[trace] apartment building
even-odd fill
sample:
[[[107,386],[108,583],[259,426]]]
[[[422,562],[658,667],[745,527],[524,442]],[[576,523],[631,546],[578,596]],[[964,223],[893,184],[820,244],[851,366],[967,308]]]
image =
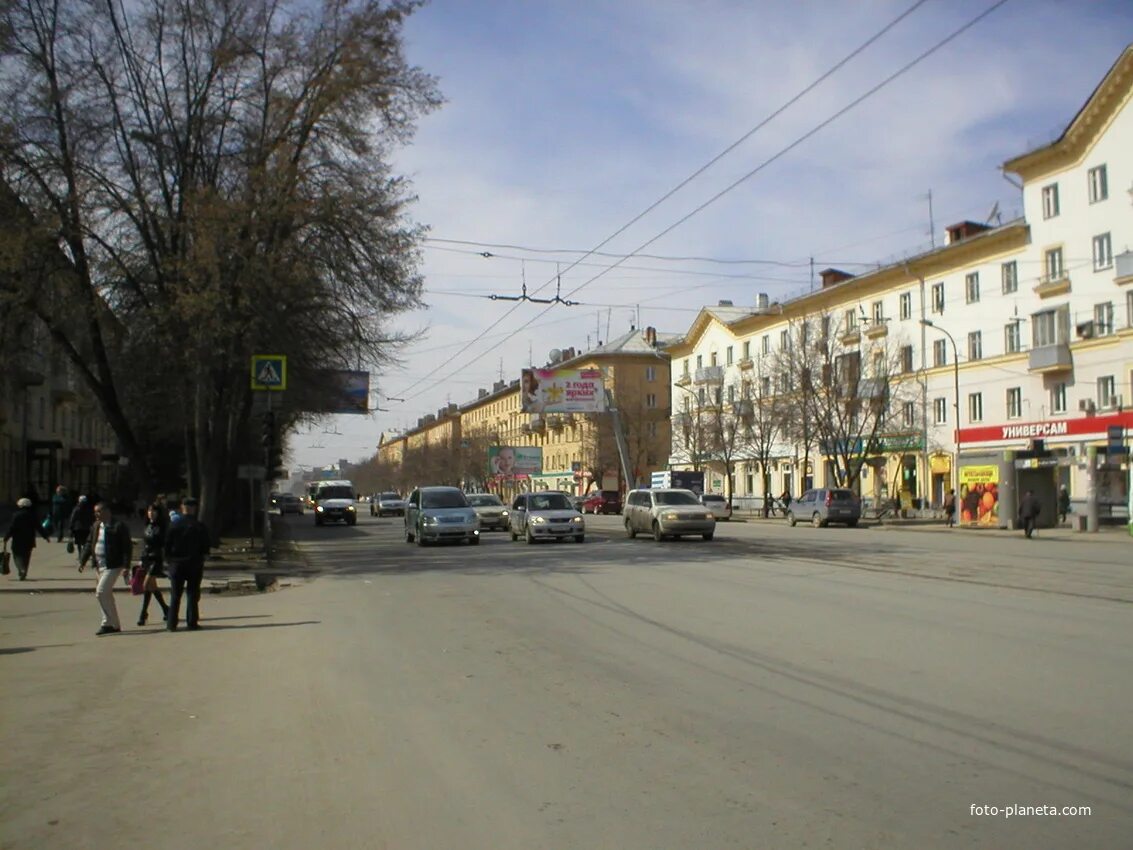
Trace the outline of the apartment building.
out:
[[[961,222],[948,227],[945,246],[857,277],[828,268],[817,291],[778,305],[762,297],[749,309],[725,303],[702,310],[683,341],[670,349],[674,364],[674,395],[685,398],[687,410],[676,410],[671,463],[690,464],[680,427],[712,405],[726,405],[730,387],[747,406],[731,408],[750,417],[751,404],[804,391],[783,368],[811,319],[837,339],[833,365],[851,363],[857,374],[887,381],[887,409],[864,438],[818,439],[812,451],[798,443],[799,422],[788,423],[760,463],[749,450],[737,461],[734,494],[757,497],[843,483],[835,454],[857,451],[860,475],[854,483],[864,496],[879,499],[903,498],[907,504],[939,504],[945,491],[959,485],[972,521],[992,524],[1007,519],[1020,489],[1034,489],[1049,503],[1058,485],[1066,485],[1076,503],[1085,500],[1088,455],[1097,465],[1103,507],[1119,513],[1128,497],[1128,446],[1133,415],[1133,49],[1127,48],[1056,141],[1007,161],[1002,169],[1020,180],[1024,217],[1011,222]],[[709,455],[703,464],[721,479],[720,460]],[[1000,489],[1008,498],[999,509]]]

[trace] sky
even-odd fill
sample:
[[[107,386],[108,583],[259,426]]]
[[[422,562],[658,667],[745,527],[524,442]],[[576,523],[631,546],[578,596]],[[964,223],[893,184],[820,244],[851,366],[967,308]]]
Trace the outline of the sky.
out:
[[[371,374],[371,414],[329,417],[293,435],[288,458],[294,467],[319,467],[374,456],[381,433],[404,430],[450,402],[464,404],[500,378],[516,380],[522,367],[545,364],[552,348],[587,349],[638,326],[684,334],[701,308],[726,299],[750,307],[761,292],[780,302],[811,291],[814,272],[831,266],[858,273],[941,244],[945,226],[967,219],[986,221],[996,205],[1003,222],[1021,216],[1021,194],[999,171],[1003,161],[1056,139],[1133,37],[1133,4],[1120,0],[1010,0],[842,115],[854,101],[993,6],[999,0],[606,0],[434,0],[410,17],[404,32],[407,61],[434,75],[446,104],[420,120],[412,142],[391,154],[395,172],[410,178],[416,198],[409,215],[429,229],[422,251],[425,308],[390,318],[389,327],[415,336],[396,361]],[[490,294],[554,297],[558,279],[569,306],[490,300]],[[800,93],[908,11],[898,23],[799,99]]]

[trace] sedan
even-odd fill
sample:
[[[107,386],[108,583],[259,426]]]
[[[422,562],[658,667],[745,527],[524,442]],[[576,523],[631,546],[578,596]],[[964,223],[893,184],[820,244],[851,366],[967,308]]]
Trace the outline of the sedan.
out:
[[[404,515],[406,507],[406,503],[398,493],[390,491],[378,494],[371,502],[371,515],[382,517],[389,515]]]
[[[478,516],[481,530],[492,530],[507,531],[509,527],[509,511],[497,495],[489,493],[477,493],[467,495],[469,503]]]
[[[717,521],[726,521],[730,520],[732,513],[732,509],[729,503],[723,496],[715,494],[703,494],[701,497],[701,503],[710,510]]]
[[[278,508],[280,515],[291,513],[303,515],[303,505],[301,500],[296,495],[288,493],[278,494],[274,501],[275,506]]]
[[[539,540],[573,539],[577,544],[585,541],[585,524],[582,514],[574,508],[567,493],[558,491],[544,491],[546,492],[518,494],[512,504],[509,518],[511,538],[515,542],[522,535],[527,543],[532,544]]]

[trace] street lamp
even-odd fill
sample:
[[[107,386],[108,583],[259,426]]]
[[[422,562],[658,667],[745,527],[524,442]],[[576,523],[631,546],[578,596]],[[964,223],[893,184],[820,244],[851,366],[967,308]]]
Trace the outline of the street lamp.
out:
[[[951,333],[931,320],[923,318],[919,320],[921,325],[935,329],[944,334],[952,344],[955,400],[955,422],[954,437],[955,441],[954,488],[954,498],[957,502],[960,497],[960,452],[961,448],[960,427],[960,406],[959,371],[958,351],[956,343]],[[961,512],[961,504],[954,504],[954,510],[958,516]],[[957,522],[954,527],[959,528],[961,523]]]

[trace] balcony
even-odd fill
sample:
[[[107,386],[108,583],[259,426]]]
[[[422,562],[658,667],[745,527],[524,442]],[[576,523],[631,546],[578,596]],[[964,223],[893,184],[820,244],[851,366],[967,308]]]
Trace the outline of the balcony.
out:
[[[1050,373],[1071,370],[1073,365],[1069,344],[1065,343],[1052,344],[1031,349],[1028,355],[1028,370],[1032,373]]]
[[[873,324],[866,329],[865,334],[868,339],[875,340],[883,338],[887,336],[889,332],[888,327],[888,320],[884,320],[876,324]]]
[[[677,386],[683,387],[687,387],[691,382],[690,375],[686,372],[678,377],[674,382]]]
[[[860,329],[854,328],[843,333],[839,338],[840,343],[844,346],[850,346],[860,344],[861,336]]]
[[[754,363],[753,359],[749,357],[746,357],[739,360],[737,366],[742,370],[749,370],[754,368]]]
[[[1127,251],[1114,257],[1115,271],[1115,283],[1120,286],[1133,283],[1133,251]]]
[[[1046,298],[1069,293],[1071,289],[1071,280],[1068,272],[1065,270],[1056,275],[1051,275],[1040,278],[1039,283],[1032,289],[1040,298]]]
[[[695,373],[695,383],[721,383],[724,378],[724,366],[713,366],[698,368]]]

